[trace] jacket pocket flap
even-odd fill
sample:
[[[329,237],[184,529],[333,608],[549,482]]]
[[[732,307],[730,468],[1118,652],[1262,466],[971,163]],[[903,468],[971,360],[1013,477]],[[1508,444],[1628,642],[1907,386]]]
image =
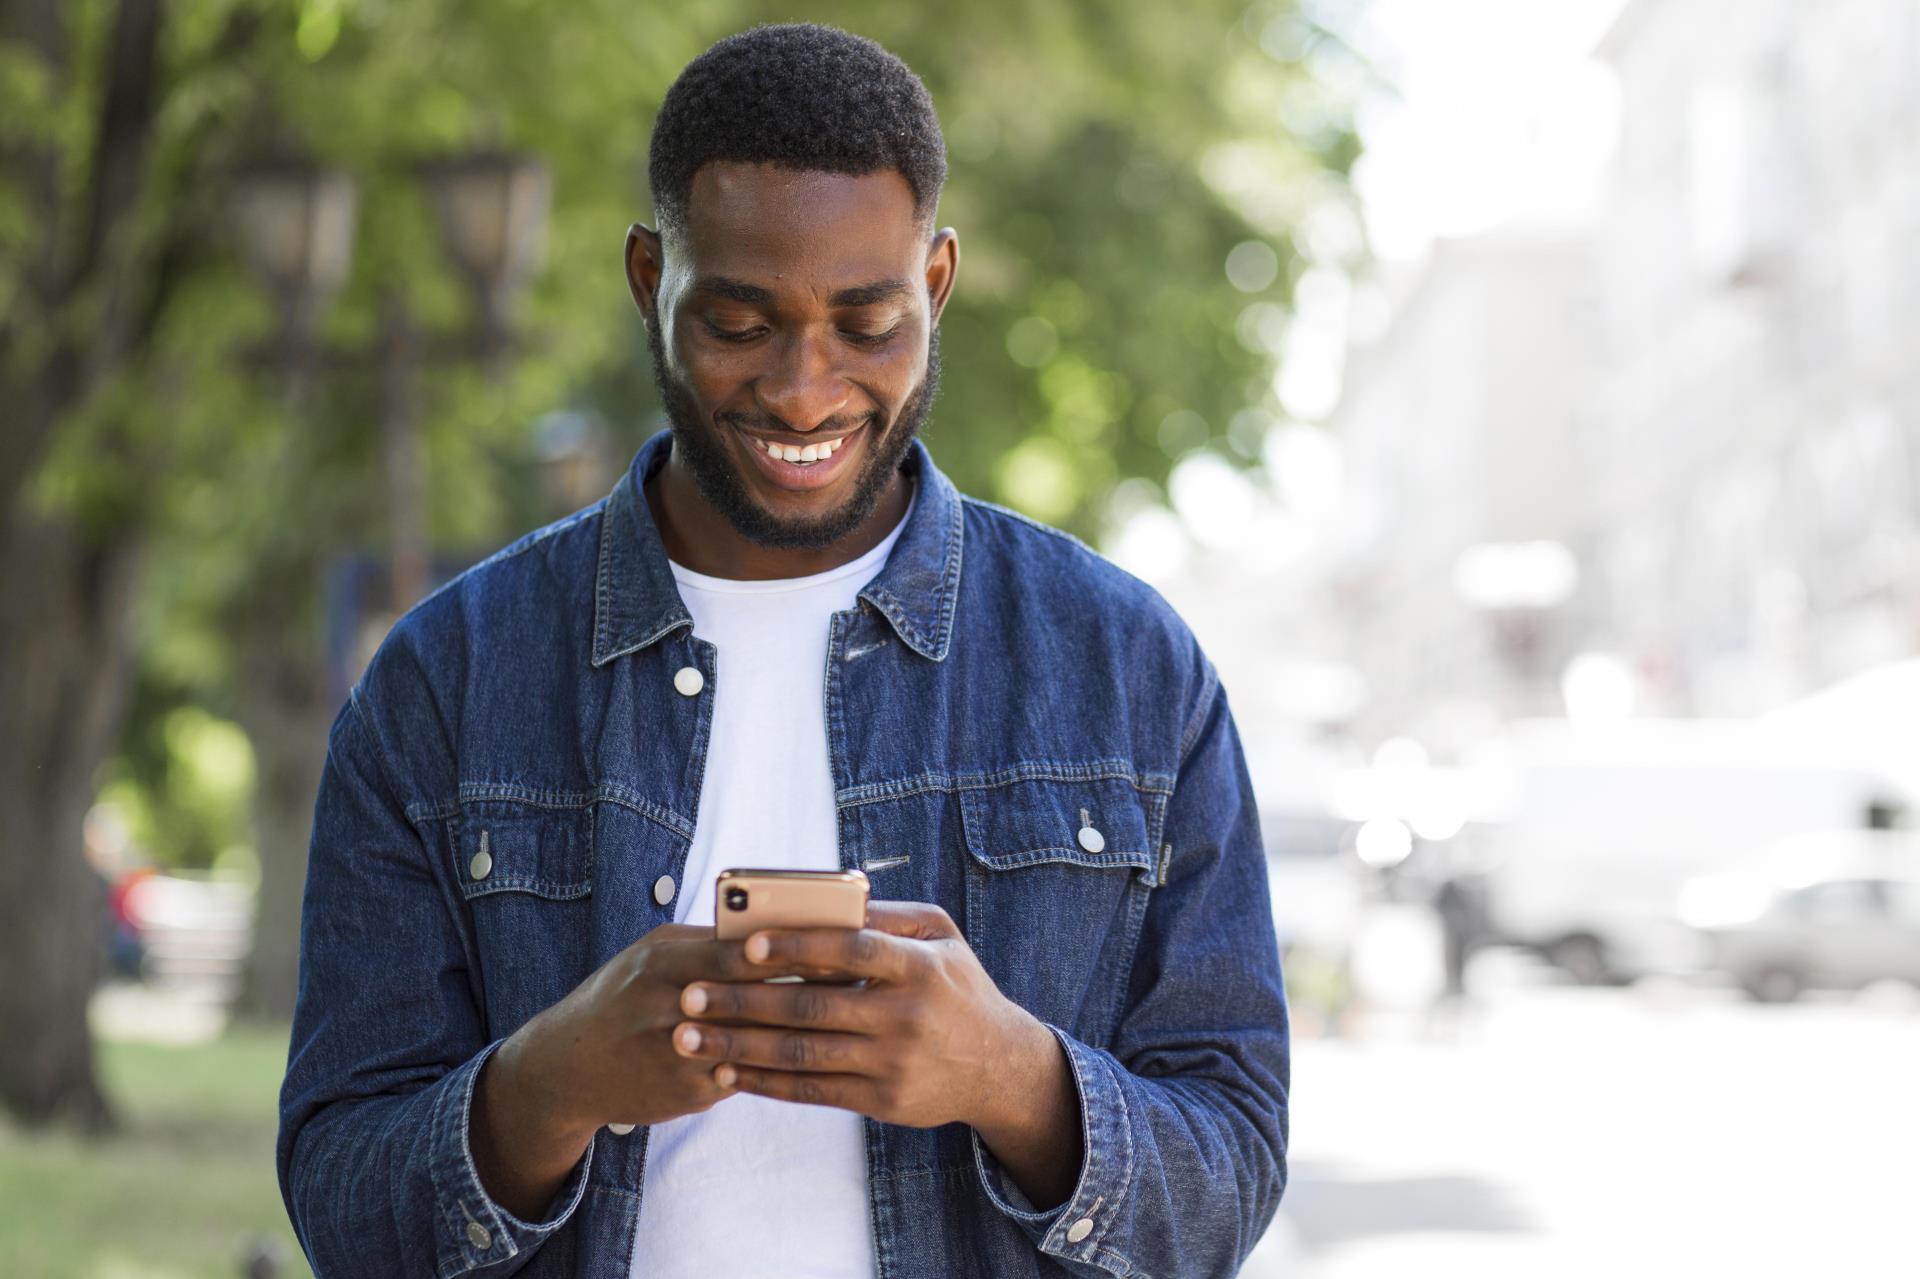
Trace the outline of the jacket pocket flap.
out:
[[[961,792],[962,815],[968,851],[976,861],[1000,871],[1041,863],[1065,863],[1093,867],[1138,869],[1145,878],[1152,879],[1159,860],[1152,846],[1147,799],[1124,778],[1059,779],[1022,779]]]
[[[592,878],[592,812],[591,808],[555,809],[502,801],[469,801],[452,821],[456,881],[467,899],[504,891],[525,892],[556,899],[572,899],[590,895]]]

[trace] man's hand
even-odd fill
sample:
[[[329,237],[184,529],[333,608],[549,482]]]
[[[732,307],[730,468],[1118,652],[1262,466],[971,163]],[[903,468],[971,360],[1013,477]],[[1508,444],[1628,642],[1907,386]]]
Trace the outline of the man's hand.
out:
[[[1000,993],[948,915],[937,906],[919,903],[871,903],[867,929],[764,930],[746,940],[746,960],[762,975],[819,969],[868,980],[864,987],[751,983],[730,978],[693,980],[679,993],[678,1008],[687,1018],[673,1030],[673,1047],[684,1058],[710,1067],[714,1086],[783,1100],[839,1107],[891,1123],[923,1128],[956,1121],[973,1126],[1037,1206],[1065,1200],[1078,1173],[1081,1138],[1077,1095],[1061,1045],[1042,1023]]]
[[[477,1082],[472,1127],[473,1154],[484,1185],[510,1212],[536,1219],[601,1126],[608,1123],[652,1124],[710,1108],[733,1091],[715,1081],[708,1067],[674,1051],[668,1035],[679,1020],[681,991],[690,982],[754,982],[779,974],[818,975],[804,966],[748,962],[741,941],[716,941],[713,928],[671,924],[656,927],[603,965],[565,997],[521,1026],[484,1065]]]

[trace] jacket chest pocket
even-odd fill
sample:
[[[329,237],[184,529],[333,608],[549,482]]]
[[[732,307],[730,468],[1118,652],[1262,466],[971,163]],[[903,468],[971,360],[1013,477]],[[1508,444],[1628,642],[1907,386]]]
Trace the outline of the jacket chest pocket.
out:
[[[503,1036],[565,995],[586,975],[590,943],[594,853],[592,807],[552,808],[512,801],[468,801],[449,823],[454,876],[467,910],[490,1034]]]
[[[962,791],[961,808],[968,859],[965,927],[969,942],[1003,992],[1034,1014],[1096,1044],[1112,1031],[1149,893],[1158,879],[1161,861],[1156,847],[1164,796],[1138,790],[1125,778],[1049,779],[1020,780]]]

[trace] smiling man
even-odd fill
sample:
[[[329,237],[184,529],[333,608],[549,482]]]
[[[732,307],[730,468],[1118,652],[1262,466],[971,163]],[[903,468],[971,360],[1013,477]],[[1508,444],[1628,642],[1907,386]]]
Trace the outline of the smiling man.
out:
[[[869,41],[821,27],[782,25],[723,40],[688,67],[663,101],[649,163],[657,226],[631,229],[624,259],[671,427],[647,441],[606,500],[517,542],[442,588],[398,623],[334,722],[316,813],[302,930],[301,990],[281,1107],[280,1184],[318,1275],[807,1276],[1232,1275],[1272,1218],[1287,1179],[1289,1033],[1255,809],[1233,720],[1213,668],[1165,601],[1070,537],[956,492],[918,436],[939,382],[938,321],[958,278],[958,237],[934,224],[946,153],[927,90],[900,61]],[[867,871],[874,895],[864,929],[775,930],[724,943],[714,937],[714,875],[732,866]]]

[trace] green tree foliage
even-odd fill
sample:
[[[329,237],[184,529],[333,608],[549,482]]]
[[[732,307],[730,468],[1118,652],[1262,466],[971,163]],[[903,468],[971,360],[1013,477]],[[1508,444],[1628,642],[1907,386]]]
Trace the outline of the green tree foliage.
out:
[[[504,387],[465,367],[432,374],[427,396],[433,533],[440,546],[482,548],[517,530],[499,463],[519,461],[529,421],[589,384],[630,443],[646,428],[653,394],[618,259],[627,222],[650,215],[643,170],[653,107],[679,68],[714,38],[757,22],[792,19],[789,6],[725,0],[675,7],[579,0],[560,7],[512,0],[263,3],[204,2],[176,7],[166,40],[174,80],[155,143],[153,206],[135,228],[181,257],[150,356],[64,430],[42,489],[102,522],[131,521],[177,533],[197,605],[227,596],[260,558],[377,541],[386,519],[379,473],[378,392],[370,371],[334,377],[308,420],[294,420],[240,353],[272,339],[275,311],[233,255],[223,177],[230,166],[266,150],[299,152],[354,176],[361,194],[352,278],[321,324],[325,341],[364,349],[376,336],[381,298],[399,289],[428,328],[465,324],[467,295],[444,258],[415,164],[482,145],[536,152],[553,167],[554,199],[547,263],[520,316],[531,341]],[[806,15],[873,36],[902,54],[930,83],[949,135],[952,175],[940,217],[962,231],[962,281],[942,330],[948,377],[928,436],[962,485],[1092,536],[1100,532],[1101,499],[1122,476],[1161,481],[1179,452],[1226,443],[1237,411],[1274,410],[1270,353],[1241,341],[1235,323],[1250,302],[1286,304],[1301,267],[1292,231],[1313,206],[1337,198],[1355,147],[1339,101],[1305,55],[1312,32],[1283,4],[1201,0],[1176,6],[1060,1],[979,4],[936,24],[917,9],[864,2],[814,5]],[[1270,245],[1279,270],[1253,294],[1230,283],[1223,265],[1237,243]],[[105,3],[76,5],[83,35],[104,25]],[[73,116],[88,95],[78,83],[54,118]],[[154,441],[141,449],[103,447],[113,433]],[[1276,58],[1274,30],[1294,33]],[[155,484],[155,448],[169,472]]]
[[[237,856],[243,870],[252,864],[247,810],[255,783],[252,749],[246,734],[234,723],[216,718],[195,704],[174,704],[161,714],[143,713],[137,698],[129,721],[138,731],[125,739],[120,756],[103,776],[100,800],[119,809],[134,845],[167,859],[169,866],[205,870]]]

